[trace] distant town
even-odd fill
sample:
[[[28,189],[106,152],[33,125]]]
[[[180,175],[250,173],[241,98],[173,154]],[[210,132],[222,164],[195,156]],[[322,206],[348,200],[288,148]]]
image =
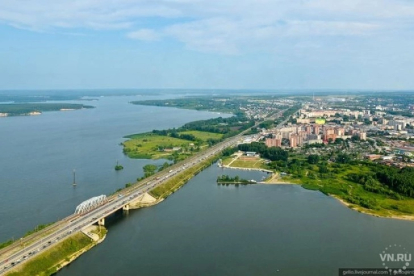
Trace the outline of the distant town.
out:
[[[348,98],[314,97],[309,101],[303,101],[302,106],[283,126],[270,128],[264,127],[260,129],[260,135],[256,135],[254,141],[263,141],[267,147],[280,147],[286,149],[300,150],[304,148],[309,152],[320,154],[325,151],[324,145],[339,145],[346,142],[347,153],[355,153],[356,159],[364,159],[375,160],[381,163],[399,167],[414,166],[414,145],[410,142],[414,141],[414,105],[408,105],[406,110],[400,104],[395,104],[384,99],[373,98],[364,100],[370,104],[362,106],[360,101]],[[293,105],[298,103],[292,100],[266,101],[266,107],[249,106],[239,109],[256,119],[263,119],[273,110],[269,106]],[[337,103],[341,103],[345,107],[339,108]],[[346,108],[354,104],[353,109]],[[374,104],[379,101],[383,104]]]

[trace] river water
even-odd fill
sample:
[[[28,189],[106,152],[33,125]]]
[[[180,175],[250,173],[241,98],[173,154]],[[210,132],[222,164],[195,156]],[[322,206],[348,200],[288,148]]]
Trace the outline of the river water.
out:
[[[108,225],[109,232],[105,241],[59,272],[58,276],[81,275],[338,275],[338,268],[358,267],[362,268],[383,267],[379,255],[389,244],[403,245],[407,250],[414,253],[414,222],[378,218],[356,212],[345,207],[336,200],[319,192],[306,190],[297,185],[274,185],[220,186],[215,183],[216,177],[224,172],[213,165],[192,179],[180,190],[159,204],[148,208],[130,211],[127,215],[117,215]],[[239,175],[244,178],[260,179],[262,174],[226,170],[224,174]]]
[[[87,252],[57,275],[338,275],[338,268],[359,267],[383,267],[379,254],[391,245],[400,245],[408,252],[414,255],[414,222],[379,218],[359,213],[345,207],[336,200],[319,192],[306,190],[294,185],[271,185],[221,186],[216,184],[216,177],[221,174],[238,175],[243,178],[260,180],[265,173],[221,169],[213,165],[189,181],[184,187],[156,206],[117,214],[107,219],[106,224],[109,231],[105,241]],[[94,103],[95,109],[70,112],[50,112],[37,117],[14,117],[0,120],[1,167],[0,182],[1,187],[0,230],[0,239],[4,240],[13,236],[17,237],[38,224],[52,221],[70,214],[81,201],[93,196],[110,193],[142,175],[142,166],[149,163],[159,164],[165,161],[132,160],[125,157],[119,144],[123,135],[140,132],[177,126],[189,121],[217,116],[213,113],[130,105],[126,102],[142,97],[105,97]],[[71,184],[73,167],[77,170],[78,186],[74,189]],[[113,168],[117,159],[126,168],[116,173]]]
[[[142,168],[145,164],[162,164],[167,160],[135,160],[127,158],[122,152],[122,148],[119,144],[124,141],[123,136],[130,134],[181,126],[186,122],[228,115],[179,109],[168,109],[160,107],[130,105],[132,100],[161,99],[169,96],[114,96],[112,97],[100,97],[98,101],[75,102],[95,106],[97,108],[63,112],[46,112],[39,116],[28,116],[0,118],[0,169],[0,243],[6,240],[20,237],[29,230],[33,229],[38,225],[52,222],[70,215],[81,202],[89,198],[103,194],[109,194],[144,175]],[[124,166],[124,170],[116,172],[114,168],[117,160]],[[72,170],[76,168],[76,189],[72,185]]]

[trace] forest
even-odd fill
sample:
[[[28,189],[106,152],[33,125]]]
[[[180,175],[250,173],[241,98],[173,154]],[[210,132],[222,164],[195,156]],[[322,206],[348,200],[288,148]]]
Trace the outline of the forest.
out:
[[[201,120],[188,123],[179,128],[175,129],[159,130],[153,130],[152,133],[164,136],[170,136],[170,137],[182,139],[190,141],[196,141],[197,139],[194,135],[190,134],[183,134],[178,132],[194,130],[199,131],[223,134],[222,139],[208,139],[208,143],[211,145],[221,141],[226,138],[236,135],[244,130],[248,129],[254,125],[254,121],[250,121],[249,119],[239,113],[238,115],[227,118],[220,117],[206,120]]]
[[[28,114],[32,112],[55,111],[58,111],[62,109],[76,109],[89,108],[93,108],[92,106],[88,106],[80,104],[60,103],[24,103],[20,104],[0,104],[0,113],[8,113],[9,116],[13,116],[24,115]]]

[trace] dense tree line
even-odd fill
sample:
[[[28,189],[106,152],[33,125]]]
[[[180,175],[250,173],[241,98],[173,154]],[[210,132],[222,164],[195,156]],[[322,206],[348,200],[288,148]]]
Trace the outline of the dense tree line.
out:
[[[393,167],[381,166],[377,168],[376,173],[376,177],[380,182],[385,184],[393,190],[410,197],[414,197],[414,168],[408,168],[410,167],[400,169]]]
[[[10,116],[27,114],[33,112],[54,111],[58,111],[62,109],[75,109],[90,108],[94,107],[80,104],[58,103],[21,103],[17,104],[0,104],[0,113],[8,113]]]
[[[372,173],[368,174],[358,174],[354,173],[346,175],[348,180],[349,180],[363,185],[364,189],[368,191],[387,195],[393,198],[398,199],[402,198],[396,193],[410,197],[414,197],[414,168],[404,168],[400,169],[395,167],[390,167],[382,165],[376,164],[367,164],[370,168]]]
[[[254,121],[250,121],[248,118],[241,114],[236,115],[238,116],[234,116],[227,118],[223,118],[221,117],[205,120],[196,121],[188,123],[182,126],[179,130],[185,131],[186,130],[194,130],[210,132],[223,134],[227,137],[232,136],[244,130],[245,130],[254,125]]]
[[[226,157],[226,156],[230,156],[234,154],[234,153],[238,151],[238,148],[234,147],[230,148],[227,148],[222,151],[222,155]]]
[[[319,155],[313,154],[312,154],[308,156],[307,160],[309,164],[316,164],[318,163],[320,159]]]
[[[368,173],[361,174],[355,173],[351,173],[346,176],[347,179],[353,182],[358,183],[363,185],[363,188],[367,191],[375,193],[380,194],[386,195],[398,200],[402,197],[397,193],[393,191],[388,187],[385,185],[380,183],[380,180],[376,177],[375,173],[366,174]]]
[[[197,139],[194,135],[190,134],[180,134],[177,129],[169,129],[165,130],[153,130],[152,133],[163,136],[169,136],[173,138],[177,138],[190,141],[196,141]]]
[[[136,101],[130,102],[133,104],[143,105],[160,106],[174,107],[188,109],[203,110],[218,111],[230,113],[237,113],[240,106],[246,104],[247,101],[242,99],[235,99],[227,97],[186,97],[186,98],[163,100],[156,100]]]
[[[337,155],[336,160],[337,163],[346,164],[351,162],[351,157],[347,154],[345,153],[341,153]]]
[[[238,176],[232,177],[231,177],[227,175],[222,175],[217,177],[217,183],[220,184],[228,184],[232,183],[239,184],[251,184],[256,183],[255,181],[243,179]]]
[[[190,134],[180,134],[180,132],[193,130],[223,134],[222,139],[210,139],[207,141],[211,146],[221,141],[226,138],[236,135],[242,131],[254,126],[254,121],[250,120],[242,114],[237,114],[236,116],[225,118],[220,117],[206,120],[201,120],[188,123],[177,129],[157,130],[153,130],[152,133],[159,135],[182,139],[192,141],[196,141],[197,139],[194,135]]]
[[[270,120],[267,120],[262,122],[259,124],[260,129],[261,128],[270,129],[274,127],[274,121]]]
[[[148,164],[144,166],[143,169],[145,177],[148,177],[154,175],[157,171],[158,167],[156,165],[150,164]]]
[[[257,142],[253,142],[250,144],[242,144],[238,145],[238,149],[242,151],[249,151],[258,153],[264,158],[268,159],[272,161],[280,161],[278,160],[287,161],[288,159],[288,152],[279,147],[268,147],[263,143]]]

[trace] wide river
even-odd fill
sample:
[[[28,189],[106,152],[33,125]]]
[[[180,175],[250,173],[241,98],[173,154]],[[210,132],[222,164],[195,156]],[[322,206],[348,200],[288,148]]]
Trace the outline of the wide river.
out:
[[[263,177],[264,173],[221,169],[214,165],[192,179],[184,187],[156,206],[117,214],[106,221],[109,232],[105,241],[88,252],[57,274],[60,275],[338,275],[338,268],[380,268],[384,266],[379,254],[392,246],[398,249],[396,253],[414,253],[414,222],[373,217],[350,210],[331,197],[293,185],[276,185],[218,186],[215,181],[218,175],[225,174],[259,180]],[[127,104],[130,99],[123,97],[101,98],[99,102],[94,102],[98,108],[84,111],[46,113],[38,117],[22,117],[0,120],[2,153],[0,183],[2,191],[0,215],[0,236],[3,240],[13,236],[17,237],[38,223],[47,222],[68,215],[79,202],[92,196],[109,193],[142,175],[143,164],[158,162],[147,160],[130,160],[122,155],[122,147],[118,146],[122,136],[131,133],[178,126],[187,121],[218,116],[211,113],[149,107],[140,107]],[[71,184],[72,168],[77,168],[78,186],[74,189]],[[126,168],[122,171],[114,172],[113,167],[117,159]]]
[[[154,129],[161,129],[177,127],[191,121],[223,116],[216,113],[133,105],[128,102],[135,100],[160,99],[169,96],[121,96],[119,97],[100,97],[98,101],[78,101],[78,103],[95,106],[96,108],[73,111],[57,112],[46,112],[39,116],[28,116],[0,118],[0,169],[0,243],[9,239],[18,238],[38,225],[52,222],[65,217],[74,212],[77,205],[89,198],[103,194],[109,194],[142,176],[143,172],[142,167],[146,164],[162,164],[167,160],[134,160],[125,156],[120,145],[125,135],[150,131]],[[117,161],[124,166],[124,170],[116,172],[114,168]],[[77,186],[72,187],[73,169],[75,169]]]

